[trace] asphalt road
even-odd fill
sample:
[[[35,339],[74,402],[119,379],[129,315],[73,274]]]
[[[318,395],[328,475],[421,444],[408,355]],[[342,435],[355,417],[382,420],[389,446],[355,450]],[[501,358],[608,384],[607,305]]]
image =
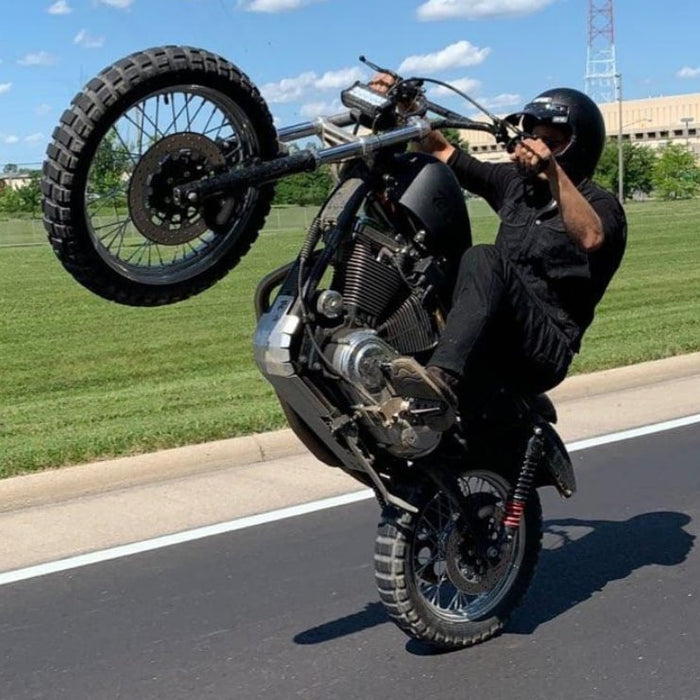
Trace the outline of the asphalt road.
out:
[[[469,650],[439,654],[405,636],[389,622],[379,604],[373,583],[372,558],[377,506],[368,501],[0,587],[0,696],[3,700],[48,698],[87,699],[179,699],[400,698],[579,699],[588,698],[696,700],[700,695],[700,555],[693,543],[700,529],[700,425],[696,425],[574,453],[580,491],[572,501],[561,501],[550,488],[542,493],[547,533],[539,570],[530,593],[502,636]]]

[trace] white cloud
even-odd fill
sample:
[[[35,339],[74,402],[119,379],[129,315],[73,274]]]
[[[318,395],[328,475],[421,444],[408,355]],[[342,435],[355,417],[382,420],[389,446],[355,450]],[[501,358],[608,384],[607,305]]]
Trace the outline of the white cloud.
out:
[[[11,88],[12,87],[12,83],[0,83],[0,95],[7,93]]]
[[[111,7],[118,9],[128,9],[132,5],[135,0],[95,0],[96,5],[103,5]]]
[[[688,66],[685,66],[677,72],[677,77],[682,78],[693,78],[700,77],[700,67],[696,68],[692,68]]]
[[[467,77],[459,79],[446,81],[452,86],[463,92],[469,94],[478,90],[481,84],[479,80]],[[452,96],[456,96],[456,93],[446,87],[438,86],[432,89],[431,89],[429,94],[440,97]]]
[[[505,93],[491,97],[486,97],[476,96],[481,86],[480,81],[468,77],[460,79],[447,81],[452,85],[474,98],[481,106],[490,111],[510,111],[509,108],[518,107],[523,104],[522,98],[519,94]],[[439,97],[456,96],[455,93],[442,86],[438,86],[430,90],[429,95]],[[465,107],[470,114],[484,114],[479,110],[472,110],[472,106],[464,102]]]
[[[48,14],[59,15],[63,15],[71,13],[72,9],[66,0],[56,0],[48,9]]]
[[[330,102],[319,101],[305,104],[301,107],[299,112],[301,116],[310,119],[320,116],[328,116],[339,112],[342,110],[342,106],[339,100],[334,100]]]
[[[490,48],[477,48],[465,39],[448,46],[440,51],[430,54],[410,56],[404,60],[398,68],[398,72],[402,74],[434,73],[453,68],[477,65],[483,62],[490,53]]]
[[[239,0],[238,6],[245,11],[267,13],[274,13],[295,10],[315,2],[324,1],[322,0]]]
[[[440,20],[452,18],[480,19],[489,18],[502,18],[520,16],[536,12],[551,4],[557,0],[429,0],[417,8],[417,16],[419,20],[426,21]]]
[[[309,92],[317,78],[315,72],[306,72],[296,77],[283,79],[277,82],[273,82],[262,85],[260,89],[263,95],[268,102],[290,102],[299,99],[305,94]]]
[[[46,103],[42,103],[36,107],[35,112],[37,116],[43,116],[49,113],[52,109],[51,105]]]
[[[523,98],[518,94],[505,93],[489,98],[479,99],[478,102],[487,109],[497,111],[509,107],[520,107],[523,103]]]
[[[44,136],[41,132],[36,132],[24,138],[24,141],[28,143],[33,143],[40,142],[44,140]]]
[[[29,53],[17,61],[20,65],[27,66],[47,66],[52,65],[56,62],[55,58],[45,51],[41,51],[33,53]]]
[[[484,97],[480,96],[475,99],[482,107],[492,113],[503,116],[513,112],[520,108],[523,104],[523,100],[521,96],[517,94],[504,93],[493,97]],[[483,120],[485,115],[480,109],[470,107],[465,114],[478,120]]]
[[[88,49],[95,48],[99,48],[103,46],[105,42],[105,36],[94,36],[90,34],[85,29],[81,29],[73,39],[73,43]]]
[[[14,144],[18,143],[20,139],[15,135],[3,135],[2,138],[3,143],[8,144]]]
[[[286,78],[276,82],[271,82],[261,86],[260,90],[267,101],[271,103],[283,103],[292,102],[303,98],[317,91],[330,90],[338,90],[345,87],[349,87],[352,83],[364,77],[363,71],[359,68],[345,68],[334,71],[328,71],[319,77],[315,72],[309,71],[292,78]]]
[[[352,67],[333,71],[329,71],[323,74],[315,83],[315,87],[320,90],[327,89],[340,89],[348,87],[356,81],[361,80],[365,77],[364,71],[358,67]]]

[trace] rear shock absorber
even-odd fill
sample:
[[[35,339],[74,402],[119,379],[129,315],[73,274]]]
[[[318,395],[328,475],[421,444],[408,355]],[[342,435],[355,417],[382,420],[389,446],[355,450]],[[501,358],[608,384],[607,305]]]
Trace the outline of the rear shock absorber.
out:
[[[532,491],[537,468],[543,453],[544,444],[542,428],[536,426],[533,433],[528,442],[523,462],[512,497],[506,504],[503,522],[508,540],[512,539],[519,528],[522,516],[528,499]]]

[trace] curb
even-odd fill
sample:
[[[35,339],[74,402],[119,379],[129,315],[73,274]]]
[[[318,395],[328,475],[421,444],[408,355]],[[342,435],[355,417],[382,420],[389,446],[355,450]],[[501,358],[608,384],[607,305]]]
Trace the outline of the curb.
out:
[[[700,352],[691,354],[683,355],[585,374],[575,375],[568,378],[560,385],[547,393],[555,403],[617,392],[623,390],[652,385],[660,382],[692,376],[700,373]]]
[[[124,457],[8,478],[0,481],[0,513],[71,500],[94,494],[121,490],[154,483],[184,479],[190,476],[232,468],[253,465],[304,454],[308,451],[289,428],[276,431],[169,449],[153,453]],[[556,404],[599,396],[637,387],[650,386],[665,381],[700,375],[700,352],[583,375],[573,375],[548,394]]]
[[[78,498],[98,493],[120,490],[167,480],[175,480],[202,473],[213,472],[238,466],[258,464],[303,453],[306,449],[290,428],[275,431],[168,449],[155,452],[98,461],[91,463],[54,469],[0,480],[0,513]]]

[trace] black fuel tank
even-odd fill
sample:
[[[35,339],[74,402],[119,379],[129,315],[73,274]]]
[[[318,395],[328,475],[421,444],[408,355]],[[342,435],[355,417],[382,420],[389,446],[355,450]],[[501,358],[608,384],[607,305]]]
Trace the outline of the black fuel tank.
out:
[[[443,254],[461,256],[462,252],[472,245],[471,230],[464,194],[452,170],[445,164],[433,157],[422,153],[405,153],[395,157],[392,173],[396,181],[399,205],[409,212],[420,228],[426,232],[426,244],[429,250]]]

